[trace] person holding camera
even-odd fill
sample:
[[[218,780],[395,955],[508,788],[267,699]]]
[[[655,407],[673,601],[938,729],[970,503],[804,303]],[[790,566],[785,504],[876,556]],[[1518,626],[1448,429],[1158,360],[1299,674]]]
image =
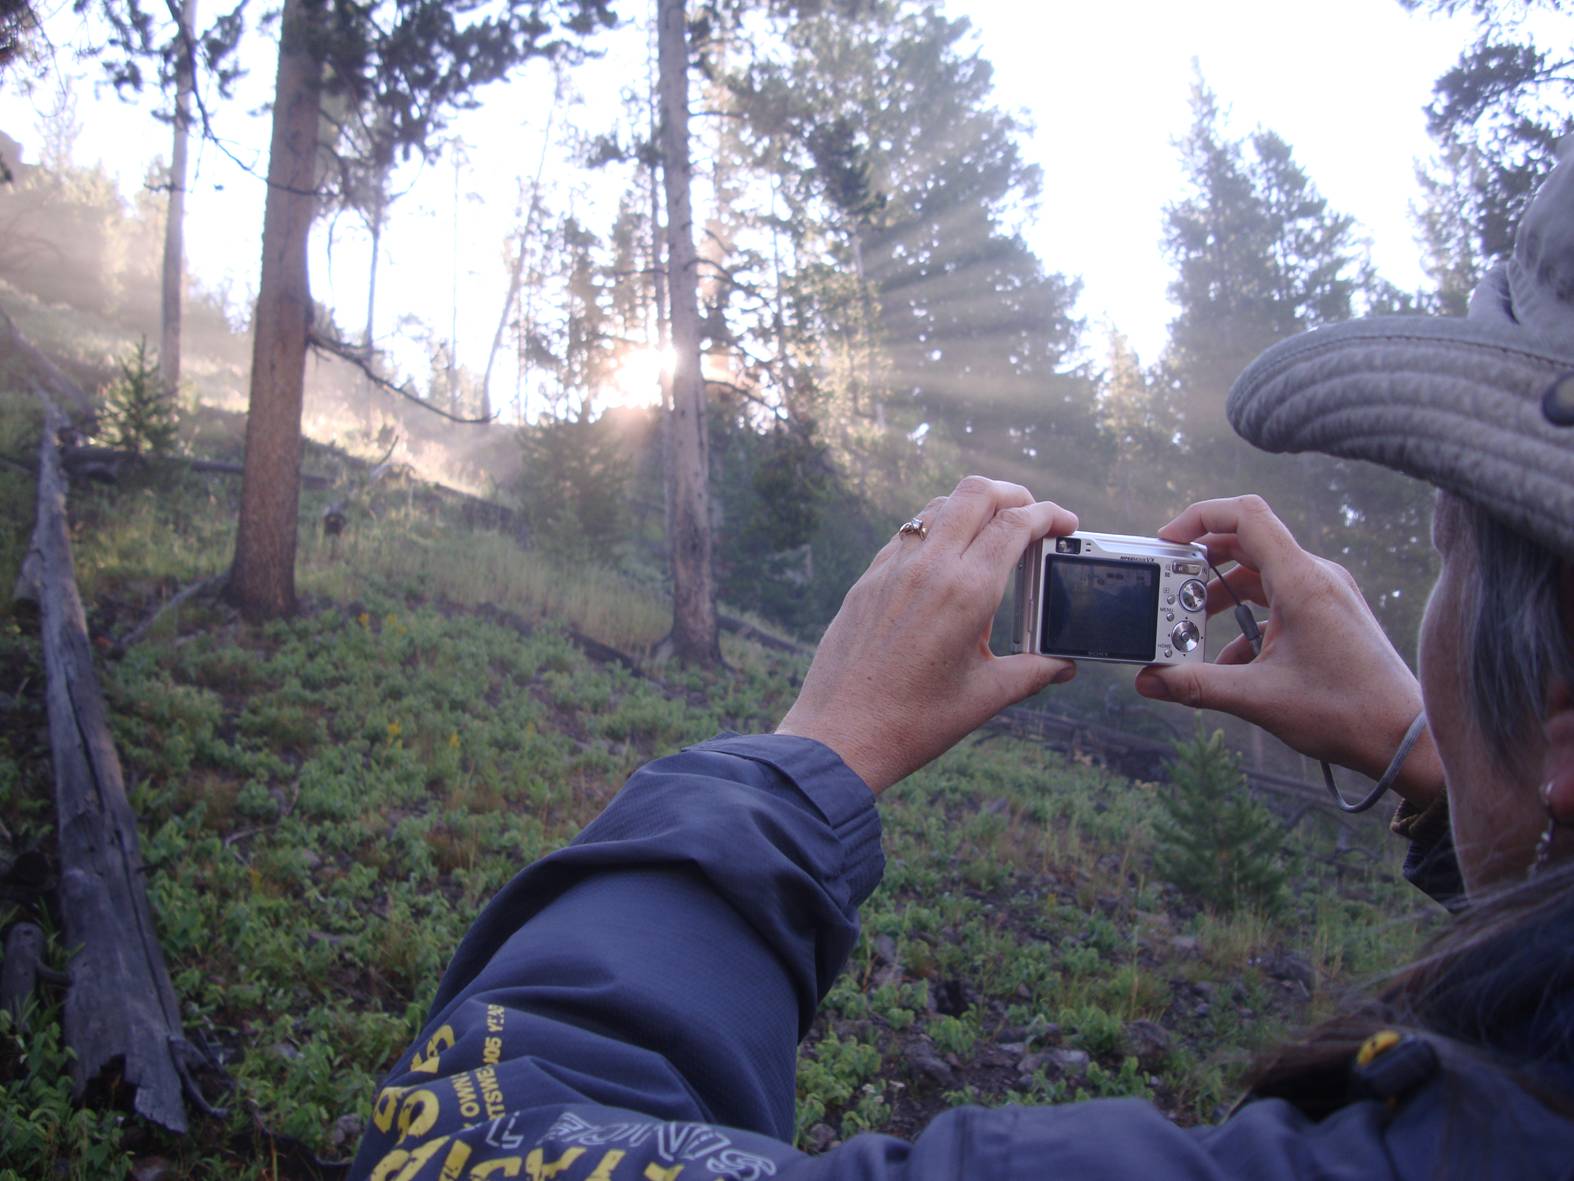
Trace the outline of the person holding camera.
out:
[[[1443,563],[1421,627],[1418,680],[1393,650],[1346,571],[1301,549],[1262,499],[1244,496],[1195,503],[1158,532],[1167,543],[1201,542],[1214,565],[1235,565],[1206,588],[1210,615],[1238,598],[1267,608],[1259,649],[1243,636],[1213,662],[1146,667],[1136,681],[1144,696],[1235,713],[1303,752],[1382,779],[1402,798],[1394,827],[1413,842],[1405,873],[1464,914],[1449,934],[1362,1004],[1267,1058],[1233,1115],[1217,1126],[1179,1129],[1144,1101],[1104,1100],[1053,1108],[952,1109],[910,1142],[867,1133],[815,1158],[792,1149],[795,1049],[857,939],[857,908],[881,879],[879,795],[1011,703],[1075,674],[1071,662],[1029,652],[997,657],[986,641],[1006,580],[1029,544],[1076,530],[1076,515],[1017,486],[971,476],[900,529],[853,587],[821,643],[796,701],[774,735],[719,737],[645,766],[572,844],[525,870],[486,908],[448,966],[426,1027],[383,1087],[351,1175],[378,1179],[528,1177],[533,1181],[732,1181],[1036,1176],[1098,1178],[1566,1178],[1574,1175],[1574,160],[1555,168],[1523,219],[1512,258],[1481,283],[1465,319],[1389,317],[1324,328],[1269,349],[1231,392],[1231,423],[1257,446],[1374,460],[1437,486],[1433,540]]]

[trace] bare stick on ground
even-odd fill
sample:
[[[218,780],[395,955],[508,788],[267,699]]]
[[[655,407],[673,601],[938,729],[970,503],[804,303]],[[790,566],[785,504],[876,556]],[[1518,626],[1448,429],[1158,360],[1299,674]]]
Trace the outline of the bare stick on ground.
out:
[[[216,593],[222,588],[226,575],[221,573],[206,577],[185,587],[156,609],[152,614],[115,644],[112,654],[118,657],[146,637],[165,616],[195,597]]]

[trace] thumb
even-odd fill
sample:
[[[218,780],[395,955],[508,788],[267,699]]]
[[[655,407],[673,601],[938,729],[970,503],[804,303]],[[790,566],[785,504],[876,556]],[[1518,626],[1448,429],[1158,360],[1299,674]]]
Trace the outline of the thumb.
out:
[[[1017,702],[1040,691],[1050,685],[1070,681],[1078,671],[1074,661],[1042,656],[1030,652],[997,657],[993,661],[994,685],[1005,700],[995,706],[995,710]]]
[[[1249,664],[1227,665],[1198,663],[1187,665],[1149,666],[1137,674],[1135,686],[1139,694],[1154,700],[1171,701],[1196,709],[1217,710],[1245,717],[1257,696],[1252,690],[1253,666]]]

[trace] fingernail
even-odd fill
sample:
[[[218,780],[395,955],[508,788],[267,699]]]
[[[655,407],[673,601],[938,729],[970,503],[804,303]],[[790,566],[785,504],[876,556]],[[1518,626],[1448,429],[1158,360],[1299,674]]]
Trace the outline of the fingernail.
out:
[[[1157,678],[1145,678],[1137,682],[1137,688],[1142,695],[1155,700],[1167,701],[1171,700],[1171,694],[1165,682]]]
[[[1076,667],[1073,665],[1063,668],[1056,672],[1051,682],[1053,684],[1062,684],[1068,682],[1074,678],[1076,674]]]

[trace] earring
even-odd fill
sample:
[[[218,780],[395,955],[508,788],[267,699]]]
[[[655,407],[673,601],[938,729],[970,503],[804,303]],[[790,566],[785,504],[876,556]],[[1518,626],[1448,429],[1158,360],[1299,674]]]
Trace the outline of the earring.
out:
[[[1528,878],[1533,880],[1550,862],[1552,845],[1555,838],[1556,830],[1561,827],[1574,827],[1574,821],[1559,818],[1553,811],[1550,798],[1554,780],[1547,780],[1539,790],[1539,795],[1547,816],[1547,823],[1536,843],[1533,860],[1528,872]]]

